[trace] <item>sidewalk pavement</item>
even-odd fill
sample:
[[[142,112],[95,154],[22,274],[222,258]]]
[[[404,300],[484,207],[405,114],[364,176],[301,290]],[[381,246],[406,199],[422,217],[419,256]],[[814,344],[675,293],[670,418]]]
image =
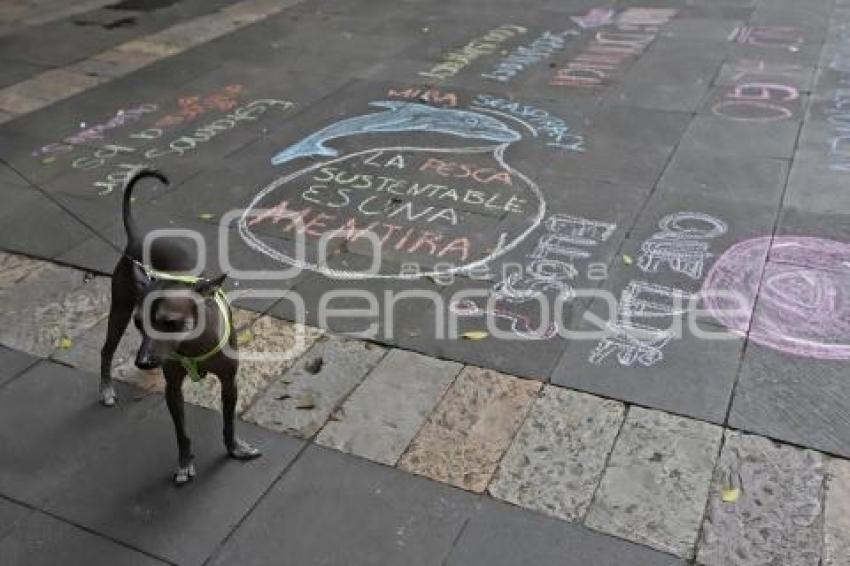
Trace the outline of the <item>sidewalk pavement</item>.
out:
[[[850,565],[850,437],[846,297],[850,296],[844,124],[848,7],[843,0],[796,3],[777,0],[610,2],[367,2],[254,0],[12,6],[0,15],[0,189],[0,424],[0,557],[13,563],[327,564]],[[146,227],[194,229],[204,237],[209,270],[239,270],[229,289],[258,288],[275,293],[235,302],[242,351],[293,353],[286,359],[248,361],[240,368],[240,428],[266,455],[248,464],[227,461],[220,446],[217,383],[213,378],[185,386],[199,477],[180,491],[169,484],[175,452],[159,374],[133,368],[136,334],[129,331],[115,360],[122,404],[112,411],[96,405],[96,378],[109,298],[107,276],[124,241],[118,207],[124,180],[137,165],[159,166],[173,179],[169,190],[139,192],[134,209]],[[547,323],[530,299],[599,288],[621,298],[616,318],[598,341],[567,340],[558,331],[588,328],[587,313],[604,316],[602,303],[576,296],[560,326]],[[325,291],[347,289],[375,291],[389,316],[322,320],[317,307]],[[673,339],[658,325],[677,315],[677,300],[696,296],[703,327],[733,335],[713,342],[690,332]],[[310,241],[299,276],[281,281],[252,280],[249,271],[289,266],[299,231]],[[379,230],[384,259],[379,277],[361,278],[368,254],[360,229]],[[347,235],[320,263],[312,239],[336,228]],[[460,320],[463,339],[443,339],[438,322],[449,314]],[[385,292],[426,292],[440,300],[390,303]],[[744,295],[744,308],[731,314],[710,291]],[[217,224],[234,207],[252,213],[219,231]],[[401,276],[412,262],[435,273]],[[352,336],[370,323],[378,329],[366,341]],[[454,276],[444,282],[436,271],[449,259]],[[525,267],[517,277],[502,269],[511,262]],[[487,311],[499,328],[483,330]],[[301,317],[288,298],[303,298]]]

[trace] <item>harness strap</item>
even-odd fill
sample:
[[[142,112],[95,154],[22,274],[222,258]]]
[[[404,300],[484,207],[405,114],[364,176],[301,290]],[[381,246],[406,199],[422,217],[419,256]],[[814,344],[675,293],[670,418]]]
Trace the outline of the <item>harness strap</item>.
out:
[[[232,331],[232,315],[231,306],[225,292],[218,288],[213,296],[224,325],[224,333],[216,346],[206,353],[196,356],[186,356],[174,351],[169,357],[180,362],[193,382],[198,382],[205,377],[206,371],[202,375],[199,365],[219,353],[229,342]],[[177,275],[158,271],[137,262],[149,278],[173,281],[194,285],[202,279],[198,276],[184,275]]]

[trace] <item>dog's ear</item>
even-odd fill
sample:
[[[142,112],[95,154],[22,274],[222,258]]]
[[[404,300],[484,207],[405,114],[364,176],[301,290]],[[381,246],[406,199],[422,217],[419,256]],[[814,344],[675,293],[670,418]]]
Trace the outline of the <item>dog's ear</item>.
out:
[[[222,273],[222,274],[212,279],[202,278],[194,285],[194,290],[203,296],[209,296],[216,292],[222,285],[227,277],[227,273]]]

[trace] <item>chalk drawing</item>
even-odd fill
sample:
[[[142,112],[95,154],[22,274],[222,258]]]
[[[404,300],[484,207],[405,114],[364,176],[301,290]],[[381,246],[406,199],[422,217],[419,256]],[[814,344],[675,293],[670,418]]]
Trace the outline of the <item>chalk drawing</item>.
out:
[[[480,112],[487,112],[515,120],[521,124],[535,136],[542,135],[548,138],[547,146],[578,151],[584,151],[585,137],[573,132],[563,119],[550,114],[547,110],[513,100],[498,97],[487,94],[477,94],[471,104],[471,109]]]
[[[829,239],[798,236],[767,236],[738,242],[720,256],[706,277],[702,290],[706,307],[718,321],[734,333],[745,336],[754,343],[796,356],[835,360],[850,360],[850,245]],[[738,297],[733,303],[730,295]]]
[[[632,367],[636,364],[649,367],[663,360],[663,349],[674,336],[670,330],[650,325],[653,319],[666,318],[686,312],[689,302],[690,294],[679,289],[643,281],[631,281],[622,291],[615,320],[607,325],[609,334],[602,338],[591,352],[588,359],[591,364],[600,364],[608,357],[615,354],[619,365]]]
[[[371,148],[314,164],[279,178],[260,191],[246,208],[238,222],[239,233],[248,246],[280,262],[321,273],[331,278],[355,280],[366,279],[414,279],[424,277],[435,277],[468,272],[483,268],[519,245],[540,223],[546,212],[544,196],[538,185],[525,175],[505,162],[504,153],[509,143],[494,146],[451,148],[417,147],[407,146]],[[428,154],[443,153],[455,155],[459,154],[484,153],[492,155],[501,170],[507,171],[516,184],[521,184],[532,198],[531,208],[528,212],[527,226],[512,237],[505,237],[495,249],[476,260],[440,270],[425,270],[414,273],[376,273],[337,269],[307,259],[297,258],[286,252],[272,247],[252,231],[250,222],[263,213],[256,212],[262,200],[271,193],[302,177],[306,177],[324,167],[332,166],[350,159],[366,159],[375,154],[376,149],[390,153],[424,152]]]
[[[280,165],[301,157],[325,156],[334,157],[340,155],[336,149],[326,147],[324,143],[333,139],[368,133],[407,132],[437,132],[462,137],[507,144],[517,141],[521,138],[519,133],[492,117],[468,111],[434,107],[422,104],[396,101],[380,101],[370,103],[370,106],[387,108],[385,112],[369,114],[346,119],[327,126],[275,155],[272,159],[273,164]]]
[[[500,82],[508,82],[527,67],[549,58],[557,51],[565,47],[569,38],[581,34],[576,30],[572,29],[557,33],[550,31],[545,31],[530,44],[526,46],[518,46],[503,59],[497,62],[492,70],[481,75],[483,78]]]
[[[615,13],[613,9],[599,8],[591,8],[585,15],[579,16],[571,16],[571,20],[583,29],[590,29],[611,24],[613,21]]]
[[[528,315],[518,313],[504,307],[501,301],[497,300],[492,308],[486,307],[479,307],[473,300],[465,299],[449,304],[449,310],[460,317],[474,317],[487,316],[511,321],[511,331],[520,338],[531,340],[549,340],[557,334],[557,326],[551,322],[543,331],[533,329],[531,319]]]
[[[637,263],[638,267],[645,272],[656,273],[660,265],[665,264],[673,271],[684,274],[694,280],[702,278],[705,261],[713,255],[709,250],[709,244],[706,240],[720,236],[727,231],[727,225],[722,221],[707,214],[690,212],[678,212],[664,217],[658,224],[661,231],[655,234],[642,244]]]
[[[730,34],[729,39],[738,43],[768,47],[787,49],[791,51],[798,51],[804,42],[802,34],[798,28],[787,26],[740,26]]]
[[[504,42],[516,36],[527,32],[527,27],[511,24],[507,24],[491,30],[484,35],[471,41],[462,47],[443,53],[440,62],[427,71],[418,72],[419,76],[444,80],[454,76],[471,63],[481,57],[492,54],[499,50]]]

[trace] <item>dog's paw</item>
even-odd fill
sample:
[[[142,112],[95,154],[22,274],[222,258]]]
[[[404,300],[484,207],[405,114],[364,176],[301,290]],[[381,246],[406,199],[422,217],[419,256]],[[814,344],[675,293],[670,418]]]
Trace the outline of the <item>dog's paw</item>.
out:
[[[100,401],[103,406],[111,407],[115,405],[118,398],[117,394],[112,385],[105,387],[100,390]]]
[[[251,460],[260,457],[262,454],[259,449],[244,441],[237,438],[233,446],[228,447],[228,453],[230,457],[239,460]]]
[[[190,482],[194,479],[195,475],[195,471],[194,464],[189,464],[188,466],[179,468],[173,477],[174,484],[179,487],[184,485]]]

